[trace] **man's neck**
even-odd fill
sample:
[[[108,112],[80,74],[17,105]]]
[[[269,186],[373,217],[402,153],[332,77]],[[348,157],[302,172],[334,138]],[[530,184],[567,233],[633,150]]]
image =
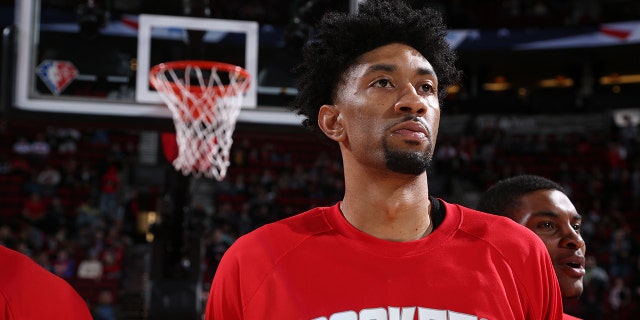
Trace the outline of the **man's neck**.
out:
[[[428,187],[426,174],[421,176],[404,179],[379,179],[370,176],[360,177],[348,184],[344,199],[340,208],[346,220],[359,230],[378,238],[393,241],[410,241],[420,239],[432,232],[433,226],[430,214],[431,206],[428,194]],[[366,180],[378,179],[372,182]],[[350,189],[349,186],[356,186]]]

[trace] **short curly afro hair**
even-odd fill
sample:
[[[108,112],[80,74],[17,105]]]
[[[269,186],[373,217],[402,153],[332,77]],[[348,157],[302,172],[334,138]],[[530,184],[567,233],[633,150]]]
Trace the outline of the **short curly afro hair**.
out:
[[[440,104],[446,95],[447,88],[460,80],[461,73],[455,65],[457,57],[455,52],[446,41],[447,29],[443,19],[439,12],[430,8],[414,9],[400,0],[369,0],[359,5],[358,14],[349,14],[332,12],[324,15],[318,27],[316,36],[303,47],[303,60],[296,68],[298,93],[291,106],[297,114],[304,117],[303,126],[328,140],[317,125],[319,108],[325,104],[332,104],[337,86],[343,74],[362,54],[391,43],[403,43],[419,51],[432,65],[438,78],[438,88]]]

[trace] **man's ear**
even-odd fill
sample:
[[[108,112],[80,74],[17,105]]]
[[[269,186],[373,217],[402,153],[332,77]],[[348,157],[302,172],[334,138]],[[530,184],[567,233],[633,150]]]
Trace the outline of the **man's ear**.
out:
[[[334,105],[324,105],[320,107],[318,118],[318,124],[320,128],[325,134],[329,138],[335,141],[340,141],[344,139],[344,127],[342,121],[342,115],[339,109]]]

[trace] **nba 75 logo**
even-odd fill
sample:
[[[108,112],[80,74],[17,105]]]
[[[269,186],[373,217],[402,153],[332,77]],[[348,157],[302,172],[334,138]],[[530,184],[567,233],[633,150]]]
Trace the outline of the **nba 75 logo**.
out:
[[[45,60],[35,69],[38,75],[54,95],[58,95],[72,82],[79,72],[72,63],[67,61]]]

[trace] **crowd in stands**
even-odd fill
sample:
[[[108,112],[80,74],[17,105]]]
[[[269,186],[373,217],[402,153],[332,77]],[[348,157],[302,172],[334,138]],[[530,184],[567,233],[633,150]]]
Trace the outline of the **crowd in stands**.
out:
[[[114,315],[127,262],[124,258],[127,248],[137,240],[134,215],[136,206],[126,194],[133,188],[127,175],[136,162],[138,134],[104,130],[16,127],[4,123],[0,130],[0,146],[4,155],[0,162],[0,243],[28,255],[44,267],[72,283],[86,299],[96,314]],[[638,243],[640,239],[638,212],[640,208],[640,137],[635,126],[603,132],[552,134],[508,134],[496,127],[473,128],[461,134],[440,136],[430,172],[430,193],[445,200],[473,207],[479,195],[497,180],[522,173],[539,174],[562,183],[583,218],[581,232],[587,244],[587,273],[585,277],[585,292],[581,299],[566,305],[567,311],[587,319],[628,319],[640,313],[640,258]],[[333,146],[324,145],[307,132],[263,132],[244,129],[235,132],[231,166],[225,179],[214,183],[211,208],[202,208],[200,203],[193,203],[192,212],[201,211],[199,234],[203,244],[202,281],[206,290],[225,251],[238,237],[266,223],[287,217],[315,206],[330,205],[341,199],[344,191],[343,174],[338,150]]]
[[[126,225],[121,209],[114,196],[119,187],[119,171],[128,165],[126,157],[120,148],[119,142],[130,143],[129,151],[138,138],[134,134],[121,141],[112,141],[109,132],[101,130],[82,131],[68,128],[46,128],[26,126],[13,127],[3,123],[1,127],[2,155],[0,170],[2,194],[0,201],[0,244],[18,251],[30,257],[47,270],[63,278],[76,288],[89,304],[96,319],[115,320],[116,303],[123,273],[125,252],[130,240],[131,225]]]

